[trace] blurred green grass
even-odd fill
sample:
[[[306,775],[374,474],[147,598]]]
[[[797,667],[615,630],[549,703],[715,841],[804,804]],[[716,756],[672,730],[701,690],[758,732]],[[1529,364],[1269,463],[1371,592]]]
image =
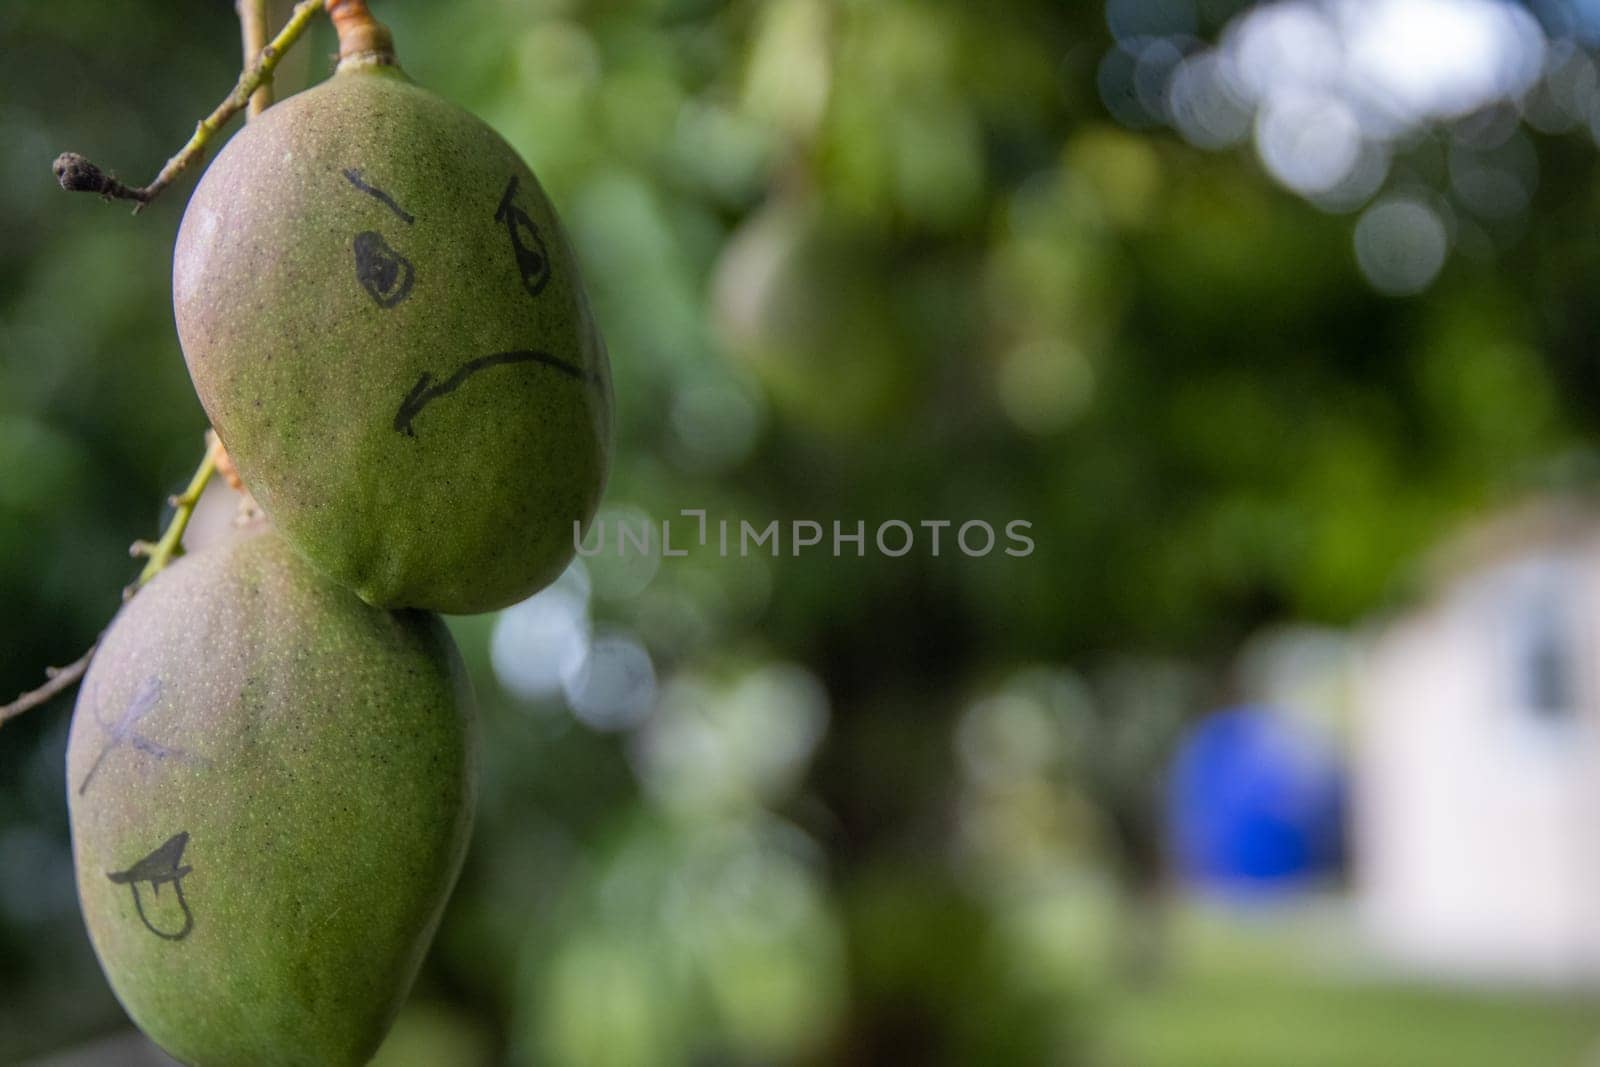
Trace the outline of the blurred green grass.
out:
[[[1147,986],[1122,990],[1107,999],[1099,1063],[1113,1067],[1568,1067],[1595,1063],[1600,1056],[1600,999],[1568,993],[1478,988],[1399,981],[1372,968],[1317,961],[1294,915],[1246,920],[1192,909],[1180,913],[1174,924],[1169,971]]]

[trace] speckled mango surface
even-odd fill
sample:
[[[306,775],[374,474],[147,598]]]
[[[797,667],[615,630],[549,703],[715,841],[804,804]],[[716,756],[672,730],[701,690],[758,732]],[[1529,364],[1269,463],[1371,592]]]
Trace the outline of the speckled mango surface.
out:
[[[273,531],[261,526],[173,564],[123,608],[108,632],[81,689],[68,743],[67,780],[78,891],[91,939],[112,988],[134,1021],[177,1059],[203,1067],[360,1064],[372,1056],[411,985],[462,862],[470,826],[474,787],[471,698],[455,648],[436,615],[376,610],[311,570]]]
[[[490,127],[387,67],[350,70],[272,107],[235,135],[207,170],[186,209],[176,248],[173,285],[178,334],[200,399],[248,486],[291,544],[323,571],[374,605],[464,613],[492,610],[520,600],[553,580],[573,555],[573,522],[587,523],[597,507],[610,462],[610,368],[566,236],[530,169]]]

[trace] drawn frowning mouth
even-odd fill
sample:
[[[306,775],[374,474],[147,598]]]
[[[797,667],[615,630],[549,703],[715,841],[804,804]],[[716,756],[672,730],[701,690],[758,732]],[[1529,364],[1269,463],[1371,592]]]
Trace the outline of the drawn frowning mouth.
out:
[[[574,364],[542,351],[532,350],[516,350],[480,357],[465,364],[446,380],[436,383],[432,375],[424,372],[400,404],[393,421],[394,430],[409,437],[415,437],[414,421],[427,405],[454,392],[474,375],[497,366],[521,363],[535,363],[543,365],[580,382],[598,382],[598,377]]]

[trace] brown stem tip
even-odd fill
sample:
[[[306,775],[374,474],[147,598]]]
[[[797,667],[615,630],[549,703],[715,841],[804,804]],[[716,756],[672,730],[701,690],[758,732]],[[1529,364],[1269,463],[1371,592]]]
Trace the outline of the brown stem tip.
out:
[[[325,0],[325,8],[338,36],[340,66],[369,64],[390,66],[396,62],[392,35],[387,28],[373,17],[365,0]]]
[[[143,189],[132,188],[105,173],[102,169],[82,155],[71,152],[64,152],[55,159],[52,170],[61,188],[67,191],[97,193],[108,199],[125,199],[143,202],[150,198]]]

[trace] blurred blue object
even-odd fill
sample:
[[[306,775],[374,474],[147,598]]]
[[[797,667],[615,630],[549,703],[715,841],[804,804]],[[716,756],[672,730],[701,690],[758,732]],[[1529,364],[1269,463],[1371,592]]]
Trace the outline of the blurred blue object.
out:
[[[1196,723],[1184,737],[1175,755],[1168,791],[1168,824],[1178,872],[1183,881],[1230,895],[1254,896],[1266,891],[1292,890],[1337,873],[1343,858],[1345,791],[1344,772],[1332,747],[1314,731],[1267,707],[1242,707],[1215,713]]]

